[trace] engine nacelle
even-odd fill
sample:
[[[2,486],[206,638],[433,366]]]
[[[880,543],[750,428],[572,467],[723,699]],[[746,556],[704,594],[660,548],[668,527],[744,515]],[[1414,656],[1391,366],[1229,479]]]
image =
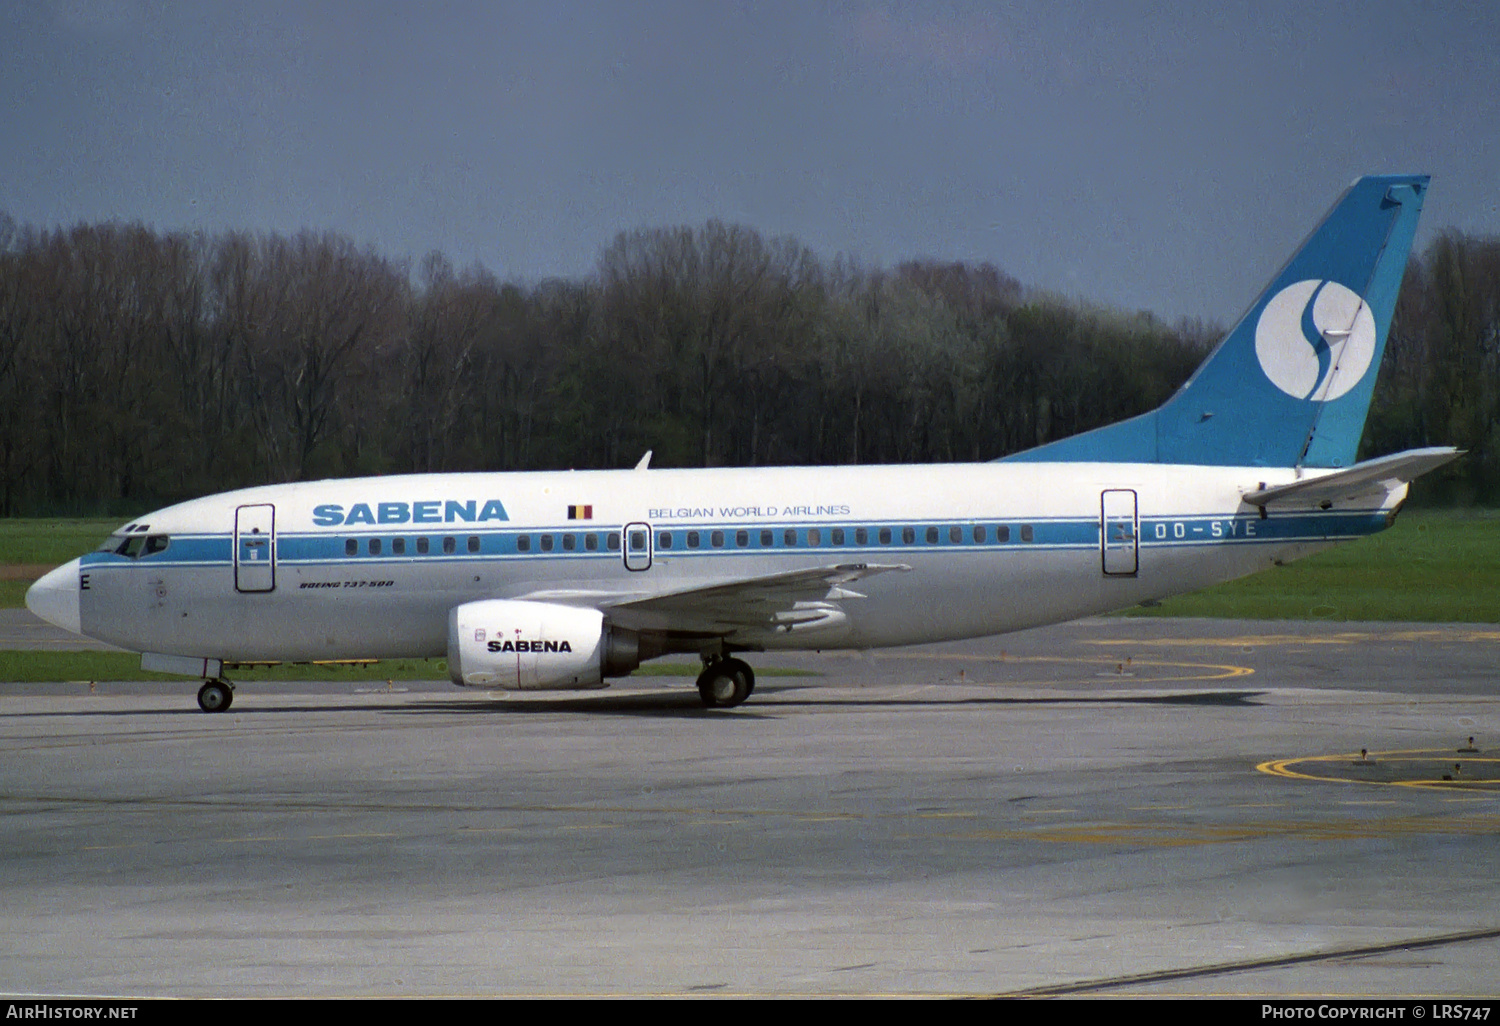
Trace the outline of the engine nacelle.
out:
[[[449,613],[448,660],[450,678],[460,686],[522,690],[562,690],[604,687],[603,677],[628,674],[640,664],[638,635],[606,624],[600,610],[529,601],[496,599],[471,602],[457,606]]]

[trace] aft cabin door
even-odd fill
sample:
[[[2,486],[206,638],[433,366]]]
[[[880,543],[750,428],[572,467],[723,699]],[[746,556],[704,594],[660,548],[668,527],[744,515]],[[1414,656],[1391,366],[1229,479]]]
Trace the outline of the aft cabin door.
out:
[[[1135,576],[1138,571],[1138,525],[1137,494],[1134,490],[1115,489],[1103,491],[1101,501],[1101,545],[1103,574],[1110,576]]]
[[[235,517],[234,560],[235,586],[239,592],[269,592],[275,588],[274,505],[244,505],[237,509]]]

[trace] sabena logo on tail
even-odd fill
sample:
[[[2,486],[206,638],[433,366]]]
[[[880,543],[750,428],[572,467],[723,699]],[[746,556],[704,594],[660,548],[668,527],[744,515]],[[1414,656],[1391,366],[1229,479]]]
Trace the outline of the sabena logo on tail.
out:
[[[1376,348],[1376,323],[1369,306],[1352,290],[1332,280],[1307,279],[1288,285],[1271,298],[1261,313],[1255,332],[1255,351],[1264,374],[1277,388],[1294,398],[1322,402],[1338,399],[1356,386],[1370,367]]]

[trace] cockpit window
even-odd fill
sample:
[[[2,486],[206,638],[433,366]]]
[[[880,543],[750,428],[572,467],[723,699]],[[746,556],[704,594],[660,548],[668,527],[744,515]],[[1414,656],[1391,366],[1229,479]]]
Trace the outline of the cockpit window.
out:
[[[167,549],[170,543],[170,537],[166,535],[147,535],[133,534],[122,538],[117,535],[110,538],[101,547],[101,551],[110,551],[132,559],[155,554]]]

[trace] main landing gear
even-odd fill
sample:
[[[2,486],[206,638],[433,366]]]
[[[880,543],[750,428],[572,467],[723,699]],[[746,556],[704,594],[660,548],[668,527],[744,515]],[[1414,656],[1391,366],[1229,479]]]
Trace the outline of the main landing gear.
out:
[[[228,681],[220,679],[206,681],[198,692],[198,703],[202,711],[210,713],[223,712],[228,710],[232,704],[233,698],[233,687]]]
[[[744,660],[718,656],[705,658],[705,667],[696,681],[703,704],[710,708],[727,708],[739,705],[753,693],[755,681],[753,669]]]

